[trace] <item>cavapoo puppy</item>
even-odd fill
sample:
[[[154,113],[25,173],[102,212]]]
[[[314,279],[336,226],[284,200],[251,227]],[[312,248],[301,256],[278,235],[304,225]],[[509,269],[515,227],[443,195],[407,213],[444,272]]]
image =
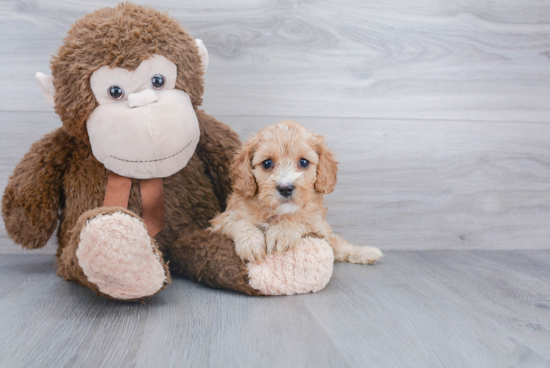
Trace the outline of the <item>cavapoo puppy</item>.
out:
[[[366,264],[372,264],[382,257],[382,252],[374,247],[353,245],[340,236],[333,234],[331,228],[325,220],[327,209],[323,207],[324,195],[332,192],[337,181],[337,164],[332,153],[325,144],[323,136],[314,134],[297,122],[283,121],[268,126],[244,144],[243,148],[237,154],[231,169],[233,184],[233,193],[229,198],[226,211],[212,220],[212,231],[223,234],[234,240],[237,254],[245,261],[260,262],[268,252],[282,252],[298,245],[303,237],[310,236],[325,239],[333,250],[336,261]]]

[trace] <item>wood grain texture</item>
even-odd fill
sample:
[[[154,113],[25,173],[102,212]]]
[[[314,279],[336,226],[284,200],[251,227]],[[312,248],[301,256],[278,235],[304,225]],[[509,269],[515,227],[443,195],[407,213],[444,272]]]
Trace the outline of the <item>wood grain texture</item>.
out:
[[[230,292],[214,290],[177,277],[164,292],[141,304],[118,303],[97,297],[89,290],[55,276],[52,255],[0,255],[0,365],[5,367],[54,366],[93,367],[150,366],[183,367],[359,367],[544,367],[550,365],[550,274],[550,251],[422,251],[418,252],[388,252],[383,260],[375,266],[336,264],[333,278],[326,289],[318,293],[291,297],[250,297]]]
[[[243,139],[274,121],[291,118],[326,136],[341,163],[338,188],[327,198],[328,220],[336,231],[358,244],[379,246],[387,254],[376,267],[336,264],[333,278],[324,291],[303,296],[258,298],[211,289],[177,277],[169,288],[143,304],[119,303],[96,297],[91,291],[54,276],[55,238],[38,251],[23,251],[9,239],[0,223],[0,366],[143,367],[159,366],[261,367],[550,367],[550,249],[550,219],[550,3],[537,0],[452,1],[356,0],[294,1],[213,0],[197,1],[160,0],[153,5],[177,18],[194,37],[203,39],[211,55],[206,81],[205,110],[232,126]],[[0,2],[0,76],[0,192],[16,164],[38,138],[61,124],[42,97],[33,74],[48,71],[50,56],[56,52],[72,22],[87,13],[119,1],[6,0]]]
[[[550,125],[542,123],[530,123],[397,120],[342,119],[330,118],[295,118],[310,129],[325,136],[330,147],[336,152],[340,167],[337,188],[333,194],[326,196],[326,203],[329,208],[327,218],[334,230],[357,244],[378,246],[382,249],[400,250],[415,249],[550,249]],[[219,117],[234,127],[242,137],[278,120],[270,117],[228,117]]]
[[[550,22],[550,3],[536,0],[456,1],[429,0],[410,2],[399,0],[296,1],[292,0],[184,1],[155,1],[155,7],[168,12],[179,20],[194,37],[203,39],[212,57],[206,80],[205,107],[212,113],[223,115],[303,116],[472,120],[549,122],[550,118]],[[48,72],[48,60],[59,46],[72,22],[95,9],[116,3],[109,1],[9,1],[0,2],[0,70],[6,82],[0,85],[0,111],[52,111],[42,99],[33,76],[38,71]]]
[[[550,249],[550,227],[550,125],[542,123],[483,122],[349,119],[341,118],[295,118],[313,131],[326,136],[329,146],[336,152],[340,165],[338,184],[334,193],[325,197],[328,208],[328,220],[334,230],[357,244],[378,246],[384,250],[443,249]],[[0,112],[0,188],[2,192],[13,169],[34,141],[61,124],[55,113],[37,112]],[[216,116],[237,130],[243,140],[267,125],[283,119],[282,117],[250,117]],[[3,225],[0,234],[0,252],[20,251],[7,237]],[[53,253],[56,246],[52,243],[40,252]]]

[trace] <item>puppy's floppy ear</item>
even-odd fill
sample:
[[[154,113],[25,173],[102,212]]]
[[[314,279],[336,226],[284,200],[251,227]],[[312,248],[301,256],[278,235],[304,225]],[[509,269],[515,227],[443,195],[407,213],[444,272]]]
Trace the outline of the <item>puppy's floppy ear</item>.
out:
[[[338,162],[335,160],[333,152],[327,147],[323,136],[315,135],[317,153],[319,156],[319,161],[317,169],[317,179],[314,185],[315,190],[323,193],[324,194],[328,194],[333,191],[337,181],[337,166]]]
[[[257,187],[255,179],[252,172],[252,159],[255,149],[255,143],[251,141],[247,141],[244,145],[238,152],[235,157],[231,169],[231,177],[233,185],[233,190],[245,196],[251,197],[255,195]]]

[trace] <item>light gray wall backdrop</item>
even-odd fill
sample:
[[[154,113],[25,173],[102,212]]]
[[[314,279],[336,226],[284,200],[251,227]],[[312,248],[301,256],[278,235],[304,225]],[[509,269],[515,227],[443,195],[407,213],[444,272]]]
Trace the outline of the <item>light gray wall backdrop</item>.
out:
[[[358,244],[378,246],[384,250],[449,249],[550,249],[550,2],[535,0],[442,0],[300,1],[204,0],[200,1],[149,1],[151,5],[176,17],[195,38],[202,38],[210,54],[203,109],[233,127],[243,139],[270,123],[289,117],[326,136],[341,163],[338,188],[327,199],[329,221],[335,230]],[[2,191],[14,167],[34,141],[61,124],[41,95],[33,74],[38,71],[49,72],[49,62],[74,20],[98,8],[116,3],[107,1],[5,1],[0,1],[0,187]],[[7,236],[2,223],[0,231],[0,253],[20,252]],[[53,240],[46,248],[35,252],[55,252]]]

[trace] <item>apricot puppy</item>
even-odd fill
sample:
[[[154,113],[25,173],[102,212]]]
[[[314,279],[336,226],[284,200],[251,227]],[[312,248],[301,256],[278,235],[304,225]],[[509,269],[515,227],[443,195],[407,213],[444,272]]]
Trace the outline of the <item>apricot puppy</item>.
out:
[[[287,120],[267,126],[254,137],[247,141],[237,155],[231,168],[231,174],[233,182],[233,192],[228,201],[227,210],[212,220],[212,231],[223,234],[234,240],[237,254],[245,261],[260,262],[267,252],[281,252],[296,247],[303,237],[310,236],[325,239],[333,249],[336,261],[366,264],[375,263],[382,255],[381,251],[374,247],[353,245],[340,236],[333,234],[331,228],[325,220],[327,210],[323,205],[324,195],[332,192],[337,181],[337,164],[331,151],[326,147],[323,136],[314,134],[297,122]]]

